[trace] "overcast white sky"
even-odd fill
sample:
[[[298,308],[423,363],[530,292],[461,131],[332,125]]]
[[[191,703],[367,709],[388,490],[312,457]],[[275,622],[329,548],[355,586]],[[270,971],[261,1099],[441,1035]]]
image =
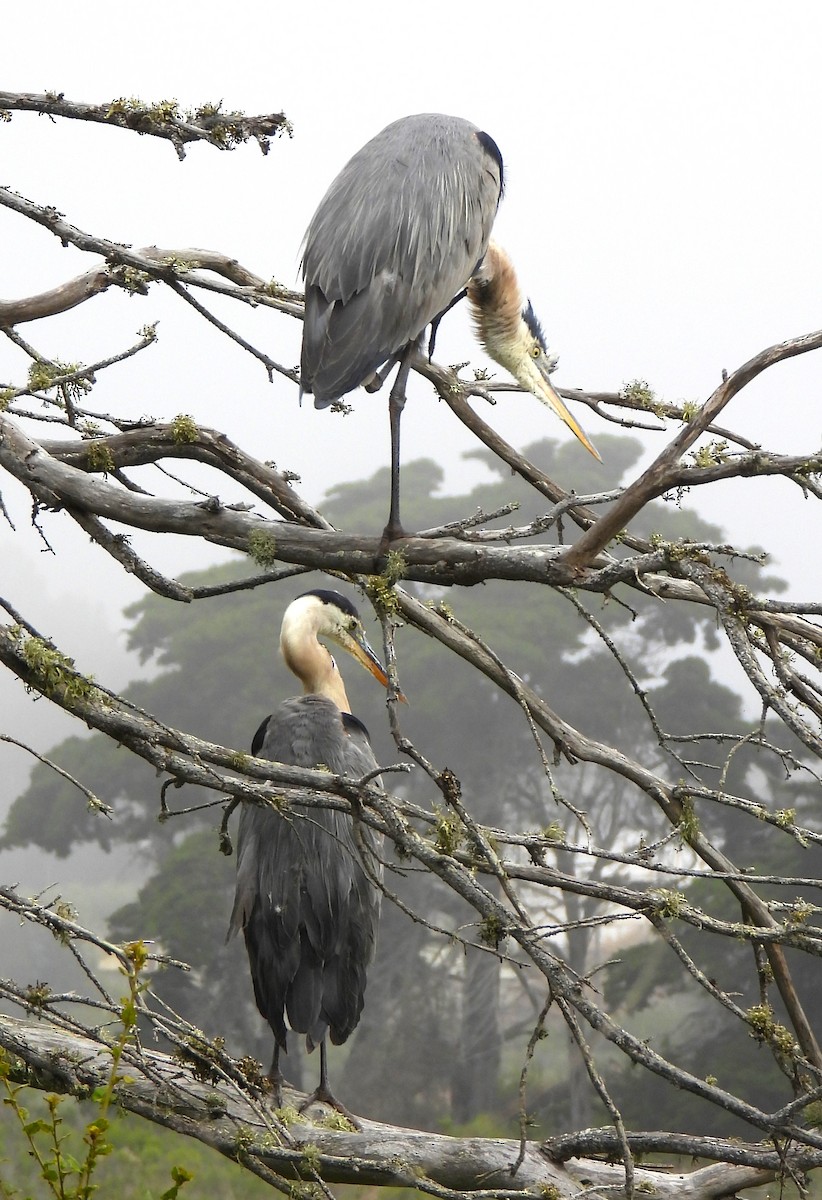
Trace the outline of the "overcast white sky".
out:
[[[294,139],[275,142],[266,158],[250,145],[227,155],[195,145],[181,166],[169,144],[101,128],[19,114],[0,128],[0,181],[39,203],[54,205],[83,230],[136,245],[205,246],[228,252],[259,273],[296,286],[300,239],[328,183],[350,154],[393,118],[416,111],[444,111],[468,117],[492,133],[506,160],[508,187],[494,235],[509,249],[560,360],[559,385],[611,390],[641,376],[664,398],[703,400],[729,371],[769,344],[822,326],[819,232],[822,7],[806,2],[636,0],[415,3],[246,2],[155,6],[149,13],[87,0],[80,6],[44,0],[4,12],[4,89],[63,92],[72,99],[101,102],[123,95],[193,105],[212,99],[251,113],[284,110],[294,125]],[[22,333],[46,354],[88,362],[126,347],[143,324],[159,319],[160,344],[101,381],[95,402],[123,414],[192,412],[261,456],[300,473],[306,498],[316,502],[330,482],[358,477],[389,460],[385,399],[358,394],[355,415],[344,419],[299,406],[294,386],[268,382],[261,368],[194,318],[182,304],[154,289],[147,299],[112,294]],[[18,533],[0,522],[0,589],[105,683],[118,685],[125,669],[116,652],[121,607],[143,591],[77,535],[64,516],[47,517],[44,528],[61,556],[56,578],[28,521],[29,505],[21,490],[3,487]],[[822,590],[820,539],[795,500],[789,527],[778,511],[788,486],[744,483],[712,495],[712,515],[738,544],[779,543],[778,569],[798,598]],[[742,394],[723,420],[774,451],[810,451],[822,442],[819,355],[780,366]],[[87,256],[60,248],[53,236],[0,209],[0,296],[32,294],[90,266]],[[402,422],[404,458],[450,452],[449,491],[476,477],[458,456],[472,444],[460,425],[418,383]],[[515,445],[565,431],[533,398],[510,396],[499,403],[491,419]],[[287,365],[298,361],[299,326],[286,316],[228,311],[254,341]],[[145,541],[143,551],[169,572],[214,562],[218,551],[200,543],[157,549]],[[443,326],[437,351],[443,362],[480,357],[458,313]],[[31,720],[16,691],[0,690],[3,726],[19,733]],[[0,383],[19,379],[25,369],[20,355],[0,339]],[[592,439],[608,427],[582,413]]]

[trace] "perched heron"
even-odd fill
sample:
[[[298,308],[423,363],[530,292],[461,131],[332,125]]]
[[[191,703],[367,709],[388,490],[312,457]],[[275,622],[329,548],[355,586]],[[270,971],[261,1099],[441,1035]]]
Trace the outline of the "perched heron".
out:
[[[284,814],[256,805],[244,805],[239,822],[236,893],[228,934],[244,932],[257,1007],[272,1029],[276,1045],[269,1073],[279,1105],[283,1100],[279,1053],[287,1050],[286,1016],[292,1031],[305,1035],[307,1050],[320,1046],[320,1083],[303,1107],[319,1098],[346,1113],[329,1090],[326,1054],[326,1033],[334,1044],[344,1043],[357,1025],[362,1011],[367,969],[374,953],[381,894],[374,880],[380,877],[379,840],[365,825],[355,832],[350,815],[335,810],[295,806]],[[349,712],[349,701],[334,657],[318,639],[325,638],[349,652],[385,686],[388,678],[368,641],[354,604],[336,591],[314,590],[297,597],[284,611],[279,645],[286,664],[302,683],[304,695],[287,699],[259,727],[252,743],[253,755],[303,767],[323,766],[337,774],[359,778],[378,768],[365,726]]]
[[[352,157],[328,189],[309,226],[304,241],[305,314],[301,359],[301,392],[314,394],[316,408],[325,407],[370,379],[383,364],[400,363],[389,401],[391,440],[391,507],[382,543],[403,536],[399,508],[400,421],[412,359],[428,324],[435,333],[440,317],[467,292],[478,334],[489,355],[558,415],[597,459],[599,455],[549,380],[554,363],[530,303],[522,295],[509,256],[489,239],[503,188],[503,160],[494,139],[465,119],[439,114],[422,114],[403,118],[386,127]]]

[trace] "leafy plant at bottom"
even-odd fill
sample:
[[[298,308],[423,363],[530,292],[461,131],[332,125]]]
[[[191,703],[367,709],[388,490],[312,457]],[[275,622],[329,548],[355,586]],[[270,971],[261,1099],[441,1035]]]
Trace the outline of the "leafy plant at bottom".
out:
[[[146,985],[139,980],[147,958],[145,944],[136,941],[124,947],[129,965],[120,967],[128,982],[129,994],[121,1000],[120,1017],[121,1028],[110,1048],[111,1066],[106,1082],[94,1090],[90,1098],[97,1108],[94,1118],[80,1131],[68,1131],[59,1112],[67,1097],[51,1093],[43,1096],[47,1115],[34,1119],[23,1101],[30,1089],[25,1080],[25,1070],[15,1058],[0,1047],[0,1093],[4,1093],[3,1102],[17,1119],[31,1159],[35,1163],[48,1194],[59,1200],[90,1200],[98,1185],[93,1180],[100,1160],[116,1149],[109,1136],[110,1125],[109,1114],[112,1104],[116,1104],[115,1089],[125,1079],[119,1070],[124,1049],[134,1040],[139,996]],[[161,1194],[159,1200],[176,1200],[182,1186],[193,1178],[184,1167],[174,1166],[171,1171],[173,1185]],[[3,1185],[3,1195],[10,1198],[19,1194]],[[81,1136],[81,1146],[75,1145]]]

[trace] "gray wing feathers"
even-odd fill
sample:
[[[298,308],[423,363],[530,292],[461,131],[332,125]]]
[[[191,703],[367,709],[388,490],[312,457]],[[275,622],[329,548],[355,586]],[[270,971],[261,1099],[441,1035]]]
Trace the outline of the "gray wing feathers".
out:
[[[306,233],[303,267],[306,284],[306,311],[301,368],[302,391],[313,392],[319,405],[330,402],[362,383],[372,371],[419,336],[467,282],[487,248],[500,194],[499,166],[478,140],[476,127],[464,119],[424,113],[389,125],[350,160],[329,188]]]
[[[345,1041],[357,1024],[362,1010],[367,968],[373,956],[381,897],[364,870],[351,819],[344,813],[295,805],[285,814],[246,804],[241,814],[238,837],[237,886],[229,933],[244,931],[257,1005],[282,1048],[286,1046],[285,1012],[292,1030],[305,1034],[309,1048],[320,1042],[327,1029],[334,1043]],[[285,701],[270,719],[260,756],[304,766],[325,765],[334,772],[359,777],[378,765],[365,735],[345,733],[338,708],[321,696],[304,696]],[[363,826],[360,839],[369,858],[369,870],[379,876],[379,840]]]

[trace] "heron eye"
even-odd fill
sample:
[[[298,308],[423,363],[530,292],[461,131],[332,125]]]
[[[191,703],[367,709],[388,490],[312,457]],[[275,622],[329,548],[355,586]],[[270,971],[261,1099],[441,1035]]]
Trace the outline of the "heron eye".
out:
[[[533,348],[531,352],[532,355],[535,359],[540,357],[542,352],[541,348],[537,343]]]

